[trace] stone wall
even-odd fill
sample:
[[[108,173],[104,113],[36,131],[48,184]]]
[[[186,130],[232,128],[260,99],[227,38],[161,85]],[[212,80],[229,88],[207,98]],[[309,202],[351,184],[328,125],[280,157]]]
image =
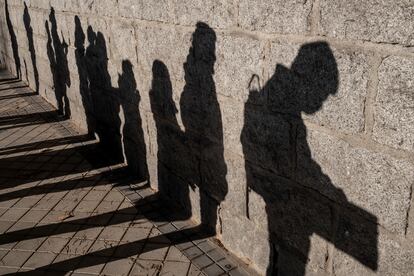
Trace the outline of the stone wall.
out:
[[[32,0],[24,2],[20,0],[0,0],[0,64],[15,73],[20,68],[22,78],[83,130],[96,133],[113,159],[126,160],[138,177],[149,178],[152,186],[185,206],[189,212],[183,219],[192,218],[216,229],[216,235],[226,248],[243,258],[263,274],[300,275],[414,275],[414,214],[412,194],[414,174],[414,8],[411,1],[269,0],[203,0],[142,1],[138,0]]]

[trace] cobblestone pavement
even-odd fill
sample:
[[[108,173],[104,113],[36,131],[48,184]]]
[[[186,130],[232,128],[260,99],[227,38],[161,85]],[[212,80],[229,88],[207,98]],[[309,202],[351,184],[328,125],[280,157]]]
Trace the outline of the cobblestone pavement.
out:
[[[35,95],[25,84],[10,77],[4,72],[0,73],[0,275],[155,275],[250,275],[245,267],[200,231],[189,221],[180,220],[179,212],[158,200],[157,194],[145,185],[136,183],[124,173],[122,164],[105,163],[96,148],[96,141],[78,134],[68,122],[60,120],[54,109],[39,96]]]

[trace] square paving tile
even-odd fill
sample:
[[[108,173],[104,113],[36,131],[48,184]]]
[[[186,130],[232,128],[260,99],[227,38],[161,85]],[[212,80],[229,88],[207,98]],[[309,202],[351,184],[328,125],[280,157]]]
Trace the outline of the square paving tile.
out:
[[[58,211],[72,211],[77,206],[79,202],[75,201],[65,200],[61,200],[53,209],[53,210]]]
[[[179,250],[174,246],[171,246],[168,251],[166,259],[167,261],[184,262],[190,262],[186,256]]]
[[[94,242],[93,240],[88,240],[82,239],[72,238],[64,248],[63,247],[62,253],[68,254],[79,255],[84,255],[88,250]]]
[[[97,207],[95,210],[95,212],[100,213],[105,213],[112,212],[116,211],[119,206],[120,206],[121,202],[107,201],[102,201]]]
[[[29,210],[24,216],[20,218],[20,221],[29,222],[36,222],[36,223],[42,220],[43,218],[49,212],[46,210]]]
[[[52,237],[48,237],[38,249],[38,251],[45,252],[60,253],[69,241],[71,239],[67,238],[62,238]]]
[[[88,194],[83,198],[83,200],[88,201],[92,201],[100,203],[105,196],[106,196],[107,192],[107,191],[94,190],[90,190]]]
[[[63,199],[65,200],[78,202],[81,201],[88,192],[87,190],[75,189],[77,190],[72,190],[67,193]]]
[[[108,226],[109,227],[105,227],[98,237],[98,239],[107,240],[112,240],[117,241],[121,240],[126,230],[125,228]]]
[[[19,242],[15,245],[14,249],[23,250],[36,251],[39,247],[46,239],[46,237],[39,237],[41,238],[36,238],[24,240]]]
[[[131,271],[131,275],[158,275],[162,268],[163,264],[161,261],[151,260],[143,260],[139,259],[134,265]]]
[[[19,240],[19,237],[17,236],[6,236],[2,235],[1,237],[0,235],[0,249],[7,250],[11,249],[16,245]]]
[[[56,256],[57,255],[53,253],[41,252],[36,252],[24,263],[23,267],[28,268],[35,268],[42,267],[48,265],[53,261]]]
[[[108,224],[108,223],[111,219],[113,215],[112,213],[106,214],[108,213],[93,213],[87,220],[85,223],[89,225],[93,225],[104,226]]]
[[[18,251],[12,250],[14,251],[9,251],[9,253],[5,256],[3,258],[0,262],[0,265],[6,266],[17,267],[21,267],[26,261],[33,253],[34,252],[26,251]]]
[[[76,233],[74,237],[76,238],[85,239],[96,239],[100,234],[103,229],[103,227],[99,226],[94,227],[90,227],[87,225],[83,225],[85,226],[81,226],[77,233]]]
[[[29,235],[36,223],[32,222],[17,221],[16,223],[7,230],[7,233],[12,235],[25,236]]]
[[[58,224],[52,236],[57,237],[61,237],[70,238],[74,236],[76,232],[80,229],[81,226],[80,225],[65,223],[63,224]]]
[[[10,251],[8,250],[4,250],[0,249],[0,260]]]
[[[0,221],[0,234],[5,233],[15,222],[13,221]]]
[[[122,237],[122,241],[134,242],[135,241],[140,241],[144,242],[146,240],[150,233],[151,229],[149,228],[129,228],[126,232],[124,236]]]
[[[121,241],[115,249],[113,256],[117,258],[134,258],[138,257],[141,253],[143,249],[145,244],[142,242],[129,242]]]
[[[65,254],[61,253],[55,259],[52,263],[52,268],[51,266],[50,270],[57,271],[65,271],[63,272],[69,271],[73,271],[77,269],[81,259],[78,255]]]
[[[122,202],[124,199],[125,198],[123,194],[122,194],[116,190],[113,190],[109,192],[104,199],[104,201],[117,201]]]
[[[38,195],[40,196],[34,196],[22,198],[12,207],[14,208],[31,208],[36,205],[37,202],[41,199],[43,195]]]
[[[32,234],[30,235],[35,235],[45,237],[52,235],[56,230],[59,225],[60,224],[52,223],[38,223],[32,230],[30,233]]]
[[[1,201],[0,202],[0,207],[3,208],[9,208],[15,204],[19,199],[20,198],[15,198],[17,199],[12,199]]]
[[[146,243],[142,253],[139,256],[140,259],[153,260],[157,260],[162,261],[165,259],[167,251],[169,246],[164,244],[158,244]]]
[[[189,263],[176,262],[166,261],[164,264],[160,274],[163,275],[187,275],[188,271],[189,271],[190,263],[188,262]]]
[[[96,240],[89,250],[88,249],[88,253],[90,253],[93,255],[100,256],[104,256],[109,257],[114,255],[116,249],[119,242],[117,241],[100,240]]]
[[[208,275],[215,276],[223,275],[225,272],[224,270],[220,268],[217,264],[213,264],[205,268],[203,268],[203,272]]]
[[[16,221],[25,214],[28,210],[29,209],[16,209],[12,208],[14,209],[10,209],[4,213],[3,214],[0,218],[0,221]]]
[[[99,201],[86,201],[82,200],[75,209],[75,212],[93,212],[98,205],[99,203]]]
[[[4,267],[0,266],[0,275],[11,275],[17,272],[18,270],[18,268]]]
[[[133,221],[135,217],[135,215],[131,214],[124,214],[116,212],[114,215],[111,219],[109,223],[109,225],[120,227],[128,228],[131,223],[131,221]]]
[[[129,258],[123,258],[121,259],[113,259],[108,262],[105,266],[102,273],[105,275],[120,275],[118,276],[128,275],[129,272],[134,264],[135,259]]]
[[[74,271],[77,273],[98,274],[101,272],[106,263],[109,259],[110,258],[99,256],[94,256],[88,255],[84,257],[83,257],[80,262],[78,266],[79,268]]]

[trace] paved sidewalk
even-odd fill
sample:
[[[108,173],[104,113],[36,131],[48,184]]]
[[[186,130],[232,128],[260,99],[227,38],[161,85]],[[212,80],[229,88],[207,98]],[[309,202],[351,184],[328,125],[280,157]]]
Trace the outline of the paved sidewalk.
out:
[[[180,220],[180,212],[165,203],[161,204],[156,193],[143,184],[136,183],[125,173],[123,164],[108,164],[96,149],[96,142],[78,134],[70,123],[60,120],[54,109],[39,96],[35,95],[25,84],[10,77],[4,71],[0,73],[0,275],[221,275],[251,275],[244,266],[205,235],[190,221]]]

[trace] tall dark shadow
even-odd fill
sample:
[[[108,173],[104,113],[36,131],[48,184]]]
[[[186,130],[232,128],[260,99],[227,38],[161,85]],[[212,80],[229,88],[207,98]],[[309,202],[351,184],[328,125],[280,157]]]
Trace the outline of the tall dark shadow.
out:
[[[13,56],[15,63],[15,67],[17,76],[15,77],[20,78],[21,78],[21,61],[20,61],[18,45],[16,35],[14,31],[14,28],[10,18],[10,15],[8,7],[8,0],[5,0],[5,11],[6,21],[10,37],[11,44],[13,55]]]
[[[149,93],[151,106],[157,132],[157,147],[158,145],[157,158],[158,190],[163,195],[172,198],[183,206],[183,215],[186,219],[191,217],[191,205],[189,195],[189,188],[192,183],[185,180],[186,176],[191,178],[191,173],[197,173],[197,171],[191,171],[192,165],[197,163],[186,145],[186,139],[185,134],[180,128],[176,117],[178,112],[173,97],[172,86],[168,69],[162,61],[155,60],[152,67],[153,76],[151,89]]]
[[[125,156],[129,170],[141,181],[149,181],[149,174],[147,164],[146,143],[145,145],[144,134],[142,127],[142,121],[139,109],[139,106],[141,99],[137,86],[133,70],[133,66],[130,61],[124,60],[122,63],[122,74],[119,75],[118,80],[118,93],[120,98],[125,120],[122,132],[123,141]]]
[[[92,126],[87,126],[96,133],[99,138],[99,145],[114,163],[120,163],[124,161],[122,144],[120,110],[120,99],[116,89],[112,87],[110,75],[108,71],[108,57],[105,36],[100,32],[96,32],[89,26],[87,30],[87,36],[89,44],[86,50],[86,68],[89,87],[84,89],[83,96],[84,101],[90,101],[93,108],[93,115],[90,108],[87,104],[85,108],[87,110],[89,118],[87,123],[92,123]]]
[[[33,29],[31,26],[31,19],[26,2],[24,2],[24,9],[23,20],[25,27],[28,40],[28,46],[31,58],[32,64],[35,83],[35,92],[39,94],[39,75],[37,67],[36,58],[36,54],[33,36]]]
[[[92,99],[91,92],[89,88],[88,63],[86,55],[85,41],[86,37],[84,32],[82,26],[81,22],[78,16],[75,16],[75,43],[74,41],[75,49],[75,56],[79,79],[79,92],[81,96],[82,103],[85,113],[87,130],[89,135],[94,138],[94,132],[95,130],[93,116],[93,104]]]
[[[312,153],[307,141],[307,130],[301,114],[314,114],[319,110],[329,95],[336,94],[339,82],[337,64],[329,45],[322,41],[303,45],[290,69],[278,64],[274,74],[261,90],[250,90],[249,98],[245,105],[244,126],[241,137],[245,161],[248,194],[252,191],[261,196],[266,204],[270,248],[271,252],[267,271],[267,275],[305,275],[306,265],[309,259],[310,239],[313,234],[320,236],[371,269],[376,270],[378,254],[377,249],[377,239],[378,233],[375,216],[350,203],[341,189],[335,187],[329,177],[323,173],[320,165],[312,159]],[[304,187],[297,183],[302,179],[310,176],[315,180],[311,187]],[[262,100],[268,96],[268,106],[262,105]],[[248,216],[254,215],[247,212]]]
[[[58,29],[54,10],[52,7],[49,17],[49,19],[51,26],[49,30],[49,23],[46,21],[45,25],[47,34],[47,54],[49,59],[51,71],[53,79],[54,91],[57,103],[58,113],[65,119],[70,118],[70,105],[69,100],[67,94],[67,87],[70,87],[70,75],[69,71],[67,58],[68,52],[68,46],[63,37],[63,41],[61,41],[58,33]]]
[[[196,29],[192,36],[192,44],[184,66],[185,76],[185,86],[180,100],[180,104],[182,115],[182,119],[186,133],[186,144],[190,149],[195,158],[198,162],[193,164],[188,169],[198,172],[199,179],[194,179],[195,185],[199,186],[200,200],[201,222],[205,227],[210,229],[214,234],[216,230],[219,208],[220,204],[224,199],[228,191],[228,185],[226,180],[227,168],[224,158],[223,133],[222,118],[219,104],[217,98],[215,84],[213,76],[214,74],[216,35],[214,31],[207,24],[200,22],[196,24]]]

